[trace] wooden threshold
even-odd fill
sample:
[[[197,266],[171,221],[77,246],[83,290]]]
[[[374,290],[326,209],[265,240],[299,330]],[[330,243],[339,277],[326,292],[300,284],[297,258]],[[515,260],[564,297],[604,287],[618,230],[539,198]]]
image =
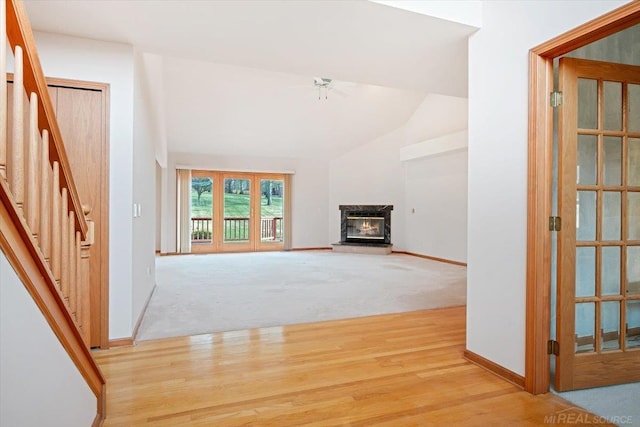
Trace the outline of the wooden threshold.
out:
[[[558,414],[568,411],[587,417],[592,416],[557,396],[550,394],[534,396],[465,359],[465,306],[323,322],[227,332],[140,342],[135,346],[96,351],[95,356],[110,385],[108,396],[109,414],[104,426],[156,424],[161,425],[343,425],[359,426],[382,425],[540,425]]]
[[[109,341],[109,348],[126,347],[133,346],[134,344],[134,339],[130,337],[124,337],[126,338],[121,338],[110,340]]]

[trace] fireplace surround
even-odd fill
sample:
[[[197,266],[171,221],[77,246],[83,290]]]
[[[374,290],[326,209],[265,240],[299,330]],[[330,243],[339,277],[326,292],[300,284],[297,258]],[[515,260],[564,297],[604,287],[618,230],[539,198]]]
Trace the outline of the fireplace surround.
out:
[[[393,205],[340,205],[339,208],[341,212],[341,240],[339,244],[373,246],[391,246],[391,212],[393,209]]]

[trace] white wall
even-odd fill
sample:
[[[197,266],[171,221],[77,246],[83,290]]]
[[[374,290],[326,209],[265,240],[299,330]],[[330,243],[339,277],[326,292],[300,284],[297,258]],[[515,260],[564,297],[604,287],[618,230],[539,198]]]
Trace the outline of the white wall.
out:
[[[456,22],[475,27],[480,27],[482,23],[482,1],[476,0],[455,1],[445,0],[431,0],[427,1],[421,0],[369,0],[374,2],[422,14]]]
[[[140,206],[139,215],[133,219],[132,266],[132,329],[138,321],[155,285],[155,251],[156,229],[156,143],[162,140],[153,113],[153,106],[154,102],[147,77],[148,72],[143,54],[136,52],[134,66],[134,110],[133,114],[134,124],[133,134],[134,138],[133,149],[133,202]]]
[[[156,171],[155,175],[156,181],[156,199],[155,203],[156,226],[156,238],[155,247],[156,251],[161,251],[162,231],[162,199],[163,201],[162,192],[162,169],[160,165],[156,161]]]
[[[382,136],[335,159],[330,162],[329,195],[329,235],[330,243],[340,242],[340,217],[339,204],[364,204],[393,205],[395,209],[391,213],[391,241],[394,246],[394,250],[405,250],[404,221],[404,171],[403,166],[399,159],[399,151],[405,140],[404,126],[394,131]]]
[[[405,218],[406,246],[408,251],[460,262],[467,262],[467,150],[463,149],[405,162],[405,184],[406,212]]]
[[[175,252],[176,248],[176,166],[187,167],[194,169],[211,170],[267,172],[295,172],[292,179],[293,192],[292,197],[292,248],[325,247],[329,245],[327,238],[328,221],[326,215],[328,203],[328,161],[319,159],[276,158],[237,156],[222,156],[176,153],[169,153],[168,168],[163,170],[163,174],[166,178],[166,189],[164,201],[162,237],[163,245],[162,252]]]
[[[109,271],[109,332],[110,338],[130,337],[132,332],[133,222],[132,214],[133,192],[133,153],[134,57],[133,47],[126,45],[71,37],[47,33],[36,33],[35,38],[43,69],[46,76],[106,83],[110,84],[109,139],[110,168],[109,189],[110,220],[109,229],[110,260]],[[150,213],[154,205],[147,205]]]
[[[484,1],[482,28],[469,39],[469,118],[468,279],[467,312],[467,348],[519,374],[524,375],[525,328],[527,137],[528,79],[528,50],[537,45],[625,3],[620,1],[556,1],[512,2]]]
[[[331,243],[340,240],[340,220],[338,204],[393,204],[392,219],[392,242],[395,249],[462,262],[466,261],[466,238],[467,164],[465,151],[452,152],[404,162],[400,162],[400,151],[403,147],[466,129],[467,125],[467,99],[434,94],[428,94],[407,122],[400,128],[353,150],[331,161],[330,166],[330,195],[329,210]]]
[[[4,253],[0,252],[0,312],[2,316],[0,323],[0,426],[32,426],[45,425],[53,427],[85,427],[91,425],[96,415],[97,407],[96,398],[46,321],[42,314],[7,260]]]
[[[405,199],[404,224],[406,236],[406,251],[466,263],[467,238],[467,150],[456,151],[404,162],[405,174]],[[434,94],[428,94],[405,126],[406,140],[407,145],[413,144],[466,130],[468,122],[467,115],[468,99]]]

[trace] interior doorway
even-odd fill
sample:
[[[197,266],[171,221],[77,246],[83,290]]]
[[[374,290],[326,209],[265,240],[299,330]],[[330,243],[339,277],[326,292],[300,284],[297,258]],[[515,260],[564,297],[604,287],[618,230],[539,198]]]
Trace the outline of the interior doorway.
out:
[[[640,23],[640,4],[635,1],[580,27],[545,43],[531,50],[530,55],[529,173],[528,191],[527,288],[527,318],[525,368],[525,389],[534,394],[549,392],[550,378],[550,354],[558,348],[550,341],[551,319],[551,293],[549,281],[552,276],[551,270],[552,230],[556,229],[557,221],[552,218],[553,192],[553,109],[551,105],[551,93],[553,89],[553,60],[576,49],[632,26]]]
[[[200,253],[265,251],[284,249],[287,231],[289,195],[287,175],[277,174],[192,170],[191,175],[190,220],[191,252]]]

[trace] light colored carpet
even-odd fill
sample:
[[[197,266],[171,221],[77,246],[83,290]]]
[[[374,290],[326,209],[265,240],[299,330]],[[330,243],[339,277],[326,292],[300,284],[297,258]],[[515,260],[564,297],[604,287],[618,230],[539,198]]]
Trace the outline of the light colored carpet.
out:
[[[300,323],[312,322],[460,305],[466,304],[466,268],[401,254],[375,255],[336,253],[329,251],[305,251],[231,254],[165,256],[156,258],[156,289],[151,299],[140,327],[136,339],[143,340]]]
[[[582,408],[603,418],[591,421],[597,421],[603,425],[605,420],[614,424],[624,426],[640,426],[640,388],[640,383],[627,384],[566,392],[553,392],[561,397]]]

